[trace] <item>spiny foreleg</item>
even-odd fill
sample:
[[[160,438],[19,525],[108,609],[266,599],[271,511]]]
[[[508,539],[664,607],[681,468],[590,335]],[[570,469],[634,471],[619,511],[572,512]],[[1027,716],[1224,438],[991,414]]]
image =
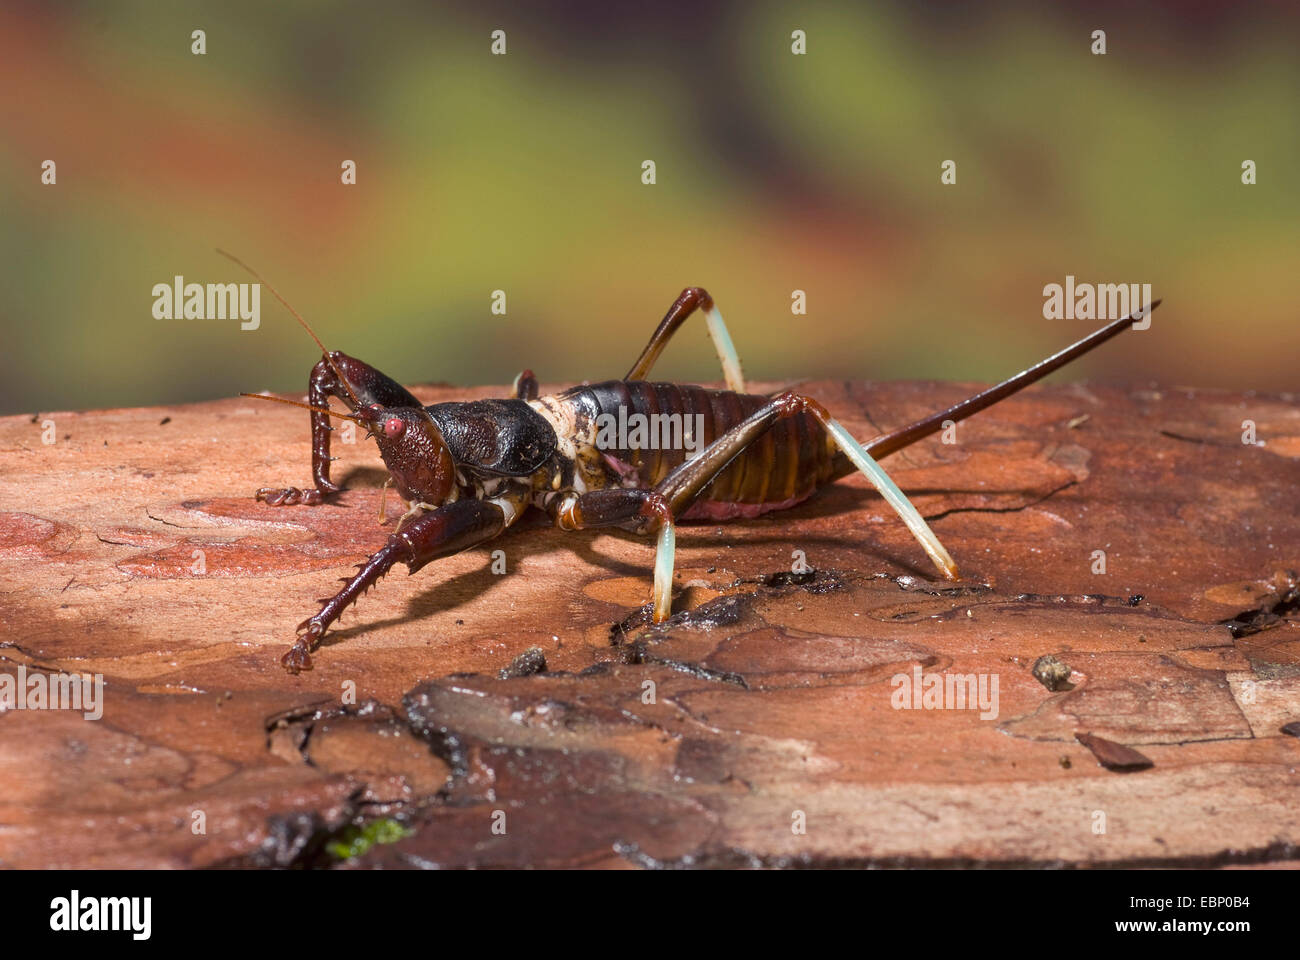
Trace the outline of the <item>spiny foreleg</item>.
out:
[[[344,580],[345,586],[331,598],[323,599],[321,610],[298,626],[296,641],[280,662],[293,674],[312,667],[310,651],[318,645],[329,626],[353,603],[399,562],[407,564],[409,573],[414,573],[430,561],[454,554],[486,541],[500,533],[516,513],[512,508],[509,514],[496,502],[471,499],[454,502],[418,517],[402,530],[390,536],[386,545],[359,566],[358,574]]]

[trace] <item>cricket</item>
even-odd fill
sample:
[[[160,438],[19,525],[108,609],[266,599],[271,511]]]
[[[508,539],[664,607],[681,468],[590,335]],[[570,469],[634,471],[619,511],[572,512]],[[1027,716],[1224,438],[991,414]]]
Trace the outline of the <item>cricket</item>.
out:
[[[360,359],[326,348],[309,325],[268,282],[236,257],[219,250],[265,285],[312,337],[323,355],[310,372],[306,403],[255,393],[240,394],[310,410],[312,483],[304,488],[261,487],[255,498],[273,506],[319,506],[344,489],[330,479],[332,418],[352,420],[375,440],[393,486],[407,508],[387,540],[317,612],[303,621],[281,663],[291,674],[312,668],[312,654],[339,615],[400,562],[413,574],[431,562],[483,544],[513,525],[530,507],[543,511],[566,532],[611,526],[656,539],[651,598],[652,622],[661,623],[671,615],[676,524],[693,521],[738,521],[795,506],[836,480],[860,471],[900,517],[943,579],[958,580],[958,565],[907,497],[877,461],[1003,400],[1143,321],[1162,301],[1155,300],[986,390],[896,430],[859,442],[816,400],[789,389],[770,395],[749,394],[735,347],[714,299],[701,287],[687,287],[676,299],[625,376],[543,396],[530,369],[518,375],[512,397],[424,405],[402,385]],[[702,313],[728,388],[724,390],[647,379],[664,348],[689,317]],[[694,425],[690,443],[641,444],[601,425],[669,415]],[[330,408],[332,398],[345,404],[347,413]]]

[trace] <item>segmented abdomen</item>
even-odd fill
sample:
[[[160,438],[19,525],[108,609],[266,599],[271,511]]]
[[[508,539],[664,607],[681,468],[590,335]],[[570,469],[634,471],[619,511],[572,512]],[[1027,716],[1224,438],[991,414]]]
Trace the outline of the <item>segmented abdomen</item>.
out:
[[[573,388],[556,398],[572,405],[578,430],[610,442],[596,444],[613,474],[635,475],[635,486],[652,487],[666,477],[669,472],[769,402],[765,397],[679,384],[632,381],[610,381]],[[803,413],[780,420],[742,452],[701,494],[686,517],[720,519],[735,516],[748,516],[796,504],[833,477],[833,444],[813,417]],[[635,447],[633,413],[644,419],[649,446]],[[681,440],[690,435],[692,444],[689,450]],[[666,438],[676,443],[654,445]],[[685,431],[699,425],[693,436]],[[627,424],[629,429],[621,432],[618,425]]]

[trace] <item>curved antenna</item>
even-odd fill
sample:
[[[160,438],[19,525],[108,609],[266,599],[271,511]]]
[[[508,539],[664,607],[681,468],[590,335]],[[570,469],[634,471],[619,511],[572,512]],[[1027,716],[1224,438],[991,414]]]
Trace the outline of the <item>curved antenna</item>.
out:
[[[265,394],[242,392],[238,395],[245,397],[281,403],[343,419],[347,419],[366,426],[373,422],[352,414],[343,414],[328,408],[319,407],[309,404]]]
[[[271,284],[261,277],[259,273],[235,256],[217,247],[216,252],[240,266],[268,288],[277,299],[297,320],[321,349],[322,355],[357,407],[361,407],[362,403],[349,382],[334,362],[325,346],[306,321]]]

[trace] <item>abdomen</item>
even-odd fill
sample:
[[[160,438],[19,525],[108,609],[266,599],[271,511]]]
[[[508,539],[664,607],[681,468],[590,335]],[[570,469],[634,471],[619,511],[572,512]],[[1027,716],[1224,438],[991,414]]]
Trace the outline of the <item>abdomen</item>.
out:
[[[769,402],[768,398],[688,385],[634,381],[609,381],[573,388],[555,398],[573,407],[576,424],[593,439],[604,459],[613,485],[654,487],[674,469]],[[833,445],[814,417],[803,413],[780,420],[742,452],[702,492],[683,519],[724,519],[737,516],[751,516],[792,505],[810,496],[818,486],[833,478]],[[645,423],[645,446],[636,446],[634,413]]]

